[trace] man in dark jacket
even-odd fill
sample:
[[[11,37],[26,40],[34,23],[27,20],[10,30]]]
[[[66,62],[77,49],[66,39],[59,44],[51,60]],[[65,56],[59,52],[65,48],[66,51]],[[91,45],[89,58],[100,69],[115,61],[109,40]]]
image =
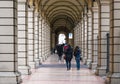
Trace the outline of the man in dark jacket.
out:
[[[72,69],[71,68],[71,61],[73,57],[73,50],[71,46],[69,44],[68,47],[66,51],[67,52],[64,52],[66,57],[65,61],[66,60],[67,71],[68,70]]]
[[[59,63],[60,62],[62,58],[63,52],[63,46],[59,44],[57,47],[57,53],[59,57],[58,61],[59,59]]]

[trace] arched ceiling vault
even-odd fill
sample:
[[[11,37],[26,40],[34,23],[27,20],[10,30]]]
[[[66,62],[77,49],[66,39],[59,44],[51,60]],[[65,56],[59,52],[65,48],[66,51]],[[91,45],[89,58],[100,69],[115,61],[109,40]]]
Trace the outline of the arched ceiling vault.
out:
[[[51,17],[49,20],[53,19],[51,18],[54,17],[55,13],[56,14],[62,13],[61,14],[63,13],[66,14],[71,15],[71,18],[72,16],[75,21],[77,18],[76,14],[70,10],[66,9],[62,9],[62,8],[58,10],[54,10],[53,13],[50,12],[47,17]]]
[[[64,28],[68,28],[66,29],[65,30],[70,30],[68,31],[72,30],[75,26],[77,22],[78,23],[82,17],[82,15],[86,6],[88,7],[92,4],[89,2],[92,2],[92,0],[27,0],[29,1],[29,5],[34,5],[36,9],[35,10],[39,12],[40,12],[41,15],[45,18],[46,18],[47,22],[49,22],[50,26],[52,29],[52,30],[56,31],[57,30],[57,31],[61,29],[60,28],[62,28],[61,30],[63,30],[65,29]],[[57,29],[58,27],[59,29]]]
[[[72,27],[73,28],[74,27],[74,23],[70,17],[64,16],[59,16],[59,18],[55,18],[52,22],[54,24],[50,26],[52,26],[54,30],[58,28],[60,26],[67,27],[70,31]],[[65,20],[65,18],[66,18],[66,19]]]
[[[75,21],[76,17],[75,17],[69,13],[68,13],[64,11],[63,11],[59,13],[57,12],[52,14],[54,15],[50,16],[56,18],[60,15],[63,16],[61,15],[65,16],[65,15],[71,18],[72,18],[73,21]],[[51,23],[53,19],[54,20],[53,18],[49,18],[51,19],[48,19]]]

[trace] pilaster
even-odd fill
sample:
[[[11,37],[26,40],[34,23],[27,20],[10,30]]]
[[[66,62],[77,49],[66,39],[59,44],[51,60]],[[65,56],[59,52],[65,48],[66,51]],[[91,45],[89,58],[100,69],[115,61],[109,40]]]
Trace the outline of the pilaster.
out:
[[[92,60],[92,13],[89,12],[88,15],[88,55],[87,64],[89,68],[90,68],[90,67]]]
[[[86,14],[84,17],[84,64],[87,64],[88,54],[88,16]]]
[[[81,54],[84,62],[85,50],[85,37],[84,39],[85,35],[84,22],[84,18],[82,18],[81,23],[81,30],[82,34],[81,32],[82,42],[81,52],[82,50]]]
[[[102,0],[104,1],[101,0],[100,2],[99,11],[99,15],[100,13],[99,18],[99,22],[100,20],[99,25],[99,39],[98,37],[99,41],[99,45],[98,43],[99,48],[98,57],[98,69],[97,67],[98,71],[97,69],[97,74],[101,76],[105,76],[108,71],[107,70],[107,65],[109,68],[108,64],[110,63],[107,63],[107,58],[109,61],[109,57],[107,56],[109,49],[108,51],[107,46],[110,46],[108,45],[107,44],[107,36],[106,36],[108,32],[109,34],[110,26],[110,5],[108,0]]]
[[[43,18],[42,21],[42,58],[44,62],[46,60],[45,51],[45,22]]]
[[[35,62],[34,49],[34,12],[32,8],[29,8],[28,11],[28,53],[29,59],[28,57],[29,61],[29,64],[31,68],[35,68]]]
[[[22,1],[18,0],[18,68],[20,72],[24,75],[26,75],[31,74],[30,69],[30,67],[28,63],[28,55],[27,51],[28,53],[28,49],[27,42],[28,44],[27,39],[28,41],[27,37],[28,29],[27,31],[28,27],[27,23],[28,19],[27,21],[28,14],[28,10],[27,1],[26,0]]]
[[[35,64],[36,68],[39,67],[40,62],[39,55],[39,17],[38,13],[35,13],[34,11],[34,50],[35,60]]]
[[[41,65],[43,61],[42,56],[42,19],[40,15],[39,18],[39,60],[40,58],[39,62]]]
[[[0,16],[0,84],[20,84],[21,82],[21,75],[19,71],[18,73],[18,59],[17,48],[18,50],[17,43],[17,38],[18,40],[17,35],[18,30],[17,23],[17,1],[15,0],[4,0],[0,1],[0,13],[1,11]]]
[[[98,59],[97,61],[98,55],[98,7],[93,7],[92,10],[93,14],[92,12],[93,16],[92,17],[93,20],[92,23],[93,21],[92,25],[93,23],[92,34],[92,67],[91,65],[92,71],[93,69],[96,73],[97,63]]]
[[[120,1],[118,0],[110,0],[110,15],[111,13],[110,22],[110,60],[109,73],[108,78],[109,76],[110,83],[108,84],[119,84],[120,82]]]

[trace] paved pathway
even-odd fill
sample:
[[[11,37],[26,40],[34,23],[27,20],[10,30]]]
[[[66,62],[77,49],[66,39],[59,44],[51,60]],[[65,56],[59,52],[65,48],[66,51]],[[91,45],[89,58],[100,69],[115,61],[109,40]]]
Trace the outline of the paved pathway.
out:
[[[90,70],[89,69],[88,70],[86,66],[81,64],[81,68],[78,72],[78,70],[76,70],[75,60],[73,58],[72,63],[72,69],[69,71],[67,71],[64,61],[63,60],[60,64],[58,61],[58,59],[56,55],[53,55],[49,57],[43,64],[39,66],[39,68],[34,71],[32,75],[25,77],[22,84],[104,84],[104,80],[101,78],[92,74]]]

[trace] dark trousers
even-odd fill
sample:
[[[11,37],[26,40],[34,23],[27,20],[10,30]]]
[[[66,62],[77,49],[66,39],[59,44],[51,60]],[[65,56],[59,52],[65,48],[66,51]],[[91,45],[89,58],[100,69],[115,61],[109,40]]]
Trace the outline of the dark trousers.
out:
[[[68,70],[72,69],[71,68],[71,60],[66,60],[67,71]]]
[[[78,58],[74,59],[76,60],[76,66],[79,71],[80,68],[80,59]]]
[[[59,60],[61,61],[62,60],[62,56],[63,55],[59,56]]]

